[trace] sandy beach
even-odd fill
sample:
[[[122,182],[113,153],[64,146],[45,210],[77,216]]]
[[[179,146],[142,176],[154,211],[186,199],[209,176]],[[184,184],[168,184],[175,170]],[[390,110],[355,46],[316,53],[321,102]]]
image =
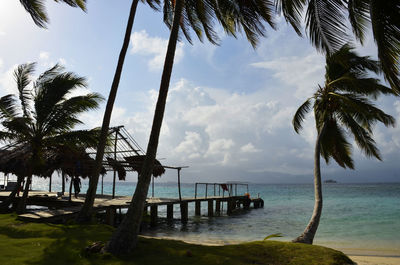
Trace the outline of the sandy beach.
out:
[[[351,259],[359,265],[400,265],[400,257],[391,257],[373,256],[349,256]]]

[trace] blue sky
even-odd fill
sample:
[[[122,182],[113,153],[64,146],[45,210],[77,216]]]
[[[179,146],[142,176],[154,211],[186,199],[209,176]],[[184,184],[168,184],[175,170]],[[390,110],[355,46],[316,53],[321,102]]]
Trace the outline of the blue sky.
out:
[[[221,38],[220,47],[194,40],[194,46],[183,40],[178,46],[176,60],[173,71],[166,112],[160,140],[158,156],[164,164],[175,166],[191,166],[183,171],[183,182],[240,180],[271,183],[312,181],[313,151],[315,136],[314,122],[311,115],[307,120],[301,135],[295,134],[291,126],[291,120],[296,109],[308,96],[312,95],[318,83],[322,83],[324,71],[324,58],[310,45],[308,40],[299,38],[281,19],[277,19],[279,31],[268,30],[268,37],[261,39],[257,49],[253,49],[243,36],[239,35],[237,39],[225,36],[220,28],[216,26]],[[123,37],[131,1],[113,1],[112,5],[107,0],[89,1],[87,13],[47,0],[47,10],[51,21],[47,30],[37,28],[17,0],[0,1],[0,95],[14,93],[16,89],[11,74],[16,65],[31,61],[38,61],[38,73],[58,62],[64,64],[66,68],[88,78],[89,88],[80,92],[98,92],[107,98]],[[112,125],[124,125],[144,149],[146,147],[154,108],[169,31],[162,21],[162,15],[139,3],[126,60],[112,119]],[[335,178],[342,182],[400,181],[400,129],[377,126],[374,133],[383,158],[383,162],[365,158],[354,148],[356,171],[342,170],[333,163],[322,168],[323,178]],[[397,98],[388,97],[379,99],[377,104],[394,117],[400,119],[400,102]],[[104,109],[104,103],[100,110],[82,115],[87,128],[100,126]],[[375,56],[376,52],[373,40],[369,38],[364,47],[359,48],[360,54]],[[175,181],[176,173],[171,170],[160,181]],[[128,179],[136,180],[135,174]]]

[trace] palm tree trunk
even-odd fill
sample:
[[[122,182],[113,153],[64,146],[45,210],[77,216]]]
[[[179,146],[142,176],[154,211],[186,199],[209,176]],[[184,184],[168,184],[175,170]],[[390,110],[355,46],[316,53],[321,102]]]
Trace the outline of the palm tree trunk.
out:
[[[9,207],[13,201],[16,195],[17,194],[22,182],[23,178],[23,177],[18,176],[17,179],[17,184],[13,191],[10,194],[0,205],[0,212],[7,212],[9,209]]]
[[[145,204],[151,179],[153,168],[158,146],[158,142],[166,103],[174,59],[179,30],[179,26],[184,0],[177,0],[176,3],[173,23],[168,44],[166,56],[163,70],[158,98],[155,111],[151,133],[147,149],[147,154],[138,181],[135,192],[125,217],[117,229],[113,234],[111,239],[106,248],[110,252],[116,255],[127,253],[136,247]]]
[[[70,176],[70,180],[69,195],[69,202],[71,202],[72,198],[71,200],[72,196],[72,192],[73,178],[74,177]]]
[[[26,209],[26,205],[29,191],[30,183],[31,185],[32,175],[29,175],[26,182],[25,187],[22,198],[20,200],[17,207],[16,212],[18,214],[22,214],[24,213]]]
[[[65,190],[65,174],[63,170],[62,172],[62,191],[61,191],[64,196]]]
[[[108,134],[112,111],[116,96],[122,71],[125,58],[127,50],[129,46],[130,38],[134,20],[137,6],[138,4],[138,0],[133,0],[131,7],[126,30],[124,39],[122,47],[120,52],[116,70],[110,91],[104,115],[103,120],[100,138],[97,150],[96,159],[93,175],[91,177],[89,181],[89,187],[86,193],[85,201],[79,214],[77,218],[77,222],[85,222],[90,220],[97,189],[98,181],[102,165],[103,157]]]
[[[321,136],[325,133],[326,125],[324,124],[317,138],[315,147],[314,162],[314,191],[315,201],[313,213],[311,218],[306,228],[302,234],[291,242],[300,243],[312,244],[317,230],[322,212],[323,203],[322,190],[321,176],[320,167],[320,148]]]

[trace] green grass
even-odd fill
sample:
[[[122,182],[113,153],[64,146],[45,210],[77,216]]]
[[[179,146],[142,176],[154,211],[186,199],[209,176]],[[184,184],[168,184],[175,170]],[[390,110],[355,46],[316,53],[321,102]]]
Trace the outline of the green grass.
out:
[[[0,264],[128,264],[135,264],[139,265],[152,264],[172,264],[176,265],[187,264],[193,265],[214,264],[240,265],[247,264],[305,264],[309,265],[316,264],[320,265],[327,264],[351,264],[351,260],[341,252],[324,247],[273,241],[254,242],[242,244],[222,246],[206,246],[189,244],[179,241],[141,238],[137,250],[131,255],[117,258],[109,254],[85,254],[83,249],[91,243],[98,241],[107,241],[114,228],[106,225],[95,224],[91,225],[62,225],[31,223],[26,223],[16,220],[16,215],[10,214],[0,214]]]

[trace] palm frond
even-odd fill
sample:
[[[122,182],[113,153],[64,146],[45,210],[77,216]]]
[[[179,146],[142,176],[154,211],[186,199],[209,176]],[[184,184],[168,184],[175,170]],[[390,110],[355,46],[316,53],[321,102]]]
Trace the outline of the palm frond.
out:
[[[378,48],[378,57],[381,63],[385,78],[396,92],[398,94],[400,94],[400,82],[399,78],[400,74],[400,3],[397,1],[370,0],[370,12],[373,35]]]
[[[36,25],[42,28],[46,28],[46,24],[48,23],[48,19],[47,14],[45,10],[44,1],[42,0],[20,0],[20,2],[28,13],[30,14],[33,20]]]
[[[344,114],[339,117],[341,121],[351,132],[358,146],[364,153],[367,157],[371,157],[373,156],[377,158],[378,160],[382,160],[380,156],[378,148],[377,149],[376,144],[372,137],[371,133],[362,127],[348,114]]]
[[[34,100],[36,120],[39,127],[43,125],[44,123],[54,110],[57,104],[66,99],[66,97],[70,92],[76,88],[81,87],[87,87],[86,79],[78,76],[73,73],[69,72],[65,72],[57,75],[53,78],[42,82],[37,83],[38,87],[35,87],[35,93]]]
[[[49,21],[47,14],[45,9],[44,0],[20,0],[20,2],[28,13],[30,14],[33,20],[36,25],[42,28],[46,28],[46,26]],[[81,9],[86,12],[86,0],[53,0],[56,2],[62,2],[68,4],[69,6],[82,8]]]
[[[33,121],[28,118],[24,117],[17,117],[11,120],[7,120],[2,122],[3,127],[8,131],[6,132],[12,133],[19,137],[24,141],[28,139],[32,136],[32,122]]]
[[[263,23],[267,23],[271,28],[275,29],[276,27],[273,18],[276,9],[274,3],[269,0],[250,0],[246,1],[236,0],[221,0],[217,2],[216,7],[215,15],[227,34],[236,37],[236,33],[243,31],[253,47],[256,47],[259,38],[266,35],[266,28]]]
[[[287,23],[291,24],[291,25],[295,31],[299,36],[302,36],[301,25],[302,13],[305,3],[306,5],[306,0],[275,0],[275,6],[278,13],[282,13]]]
[[[26,64],[23,64],[18,66],[16,70],[14,72],[14,78],[17,84],[17,89],[18,89],[21,106],[24,116],[29,117],[30,117],[31,108],[30,107],[30,103],[32,99],[31,89],[27,86],[31,83],[31,75],[33,74],[36,64],[37,63],[30,63]]]
[[[54,136],[48,137],[44,139],[47,145],[65,145],[74,147],[79,146],[85,148],[91,148],[89,147],[95,148],[97,147],[100,135],[100,128],[89,130],[79,130],[71,131],[60,134]]]
[[[11,95],[7,95],[0,98],[0,119],[12,119],[17,117],[18,113],[18,108],[16,100],[14,96],[15,95],[9,94]]]
[[[375,78],[357,78],[348,74],[327,84],[327,86],[332,87],[334,91],[341,91],[350,93],[355,94],[363,95],[372,97],[373,99],[377,99],[378,96],[382,94],[387,95],[393,95],[394,91],[390,88],[380,84],[380,80]]]
[[[310,0],[309,3],[306,14],[306,27],[312,44],[320,51],[330,54],[340,49],[344,44],[348,42],[349,37],[348,37],[344,14],[346,9],[346,7],[342,0],[333,0],[329,1],[323,0]]]
[[[98,108],[99,104],[103,99],[98,93],[93,93],[82,96],[78,96],[65,100],[54,107],[47,117],[47,119],[41,124],[41,128],[44,133],[47,134],[59,133],[65,131],[69,131],[78,124],[82,124],[82,121],[78,120],[78,115],[86,111]]]
[[[301,129],[302,129],[302,123],[305,118],[305,115],[310,111],[311,107],[311,98],[309,98],[299,107],[294,116],[292,122],[294,129],[298,134]]]
[[[369,1],[361,0],[349,0],[348,3],[349,20],[352,27],[352,30],[355,37],[359,40],[362,45],[365,37],[365,32],[367,31],[370,20],[369,15],[370,4]]]
[[[321,137],[321,154],[328,163],[331,156],[341,167],[346,168],[354,169],[354,163],[351,157],[351,144],[346,140],[345,133],[338,125],[334,120],[327,121],[327,127],[325,133]]]

